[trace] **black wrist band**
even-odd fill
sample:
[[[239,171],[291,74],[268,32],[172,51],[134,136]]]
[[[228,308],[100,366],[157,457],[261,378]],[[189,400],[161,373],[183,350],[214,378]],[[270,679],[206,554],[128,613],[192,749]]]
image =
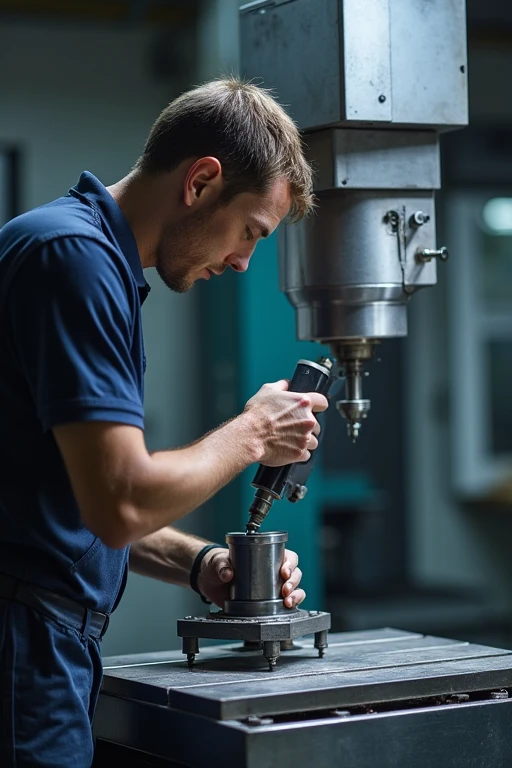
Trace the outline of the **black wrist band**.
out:
[[[227,545],[223,544],[212,543],[203,547],[197,555],[193,563],[190,573],[190,586],[201,598],[204,603],[209,605],[212,603],[200,592],[198,585],[198,579],[202,562],[206,553],[212,549],[220,548],[227,549]]]

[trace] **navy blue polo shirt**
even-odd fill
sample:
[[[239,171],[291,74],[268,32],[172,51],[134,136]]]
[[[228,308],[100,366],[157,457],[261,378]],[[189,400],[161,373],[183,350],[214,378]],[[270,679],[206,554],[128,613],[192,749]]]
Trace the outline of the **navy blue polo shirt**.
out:
[[[109,549],[84,526],[52,430],[58,424],[86,421],[110,421],[144,428],[143,381],[145,362],[140,308],[149,291],[143,273],[135,238],[120,208],[99,180],[86,171],[67,195],[13,219],[0,230],[0,570],[76,600],[93,609],[109,613],[120,599],[126,578],[128,550]]]

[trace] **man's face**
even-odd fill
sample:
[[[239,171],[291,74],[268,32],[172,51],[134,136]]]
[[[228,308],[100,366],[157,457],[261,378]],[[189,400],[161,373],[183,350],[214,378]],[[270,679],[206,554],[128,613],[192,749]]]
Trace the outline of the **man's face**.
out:
[[[160,276],[169,288],[180,293],[188,291],[198,279],[210,279],[211,275],[221,275],[228,266],[239,272],[247,271],[252,253],[259,239],[272,233],[289,211],[291,200],[288,180],[279,177],[265,194],[242,193],[233,198],[227,205],[214,204],[190,212],[178,225],[174,224],[165,229],[156,252],[156,268]]]

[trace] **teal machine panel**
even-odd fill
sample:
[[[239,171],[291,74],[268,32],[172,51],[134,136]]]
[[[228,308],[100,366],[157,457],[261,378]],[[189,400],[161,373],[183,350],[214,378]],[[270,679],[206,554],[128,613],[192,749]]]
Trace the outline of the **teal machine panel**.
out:
[[[266,382],[292,377],[297,361],[302,358],[315,359],[330,352],[328,347],[312,342],[297,342],[295,328],[295,311],[279,288],[277,235],[258,244],[247,274],[227,273],[200,286],[203,376],[203,415],[205,429],[211,429],[240,412],[249,398]],[[321,541],[321,511],[323,503],[357,503],[371,492],[365,473],[325,472],[322,467],[322,445],[318,459],[308,482],[308,492],[303,500],[294,504],[285,499],[275,502],[261,530],[286,530],[289,534],[289,547],[298,553],[309,608],[323,609]],[[227,531],[244,531],[254,493],[251,483],[258,466],[250,467],[211,500],[205,509],[205,524],[213,540],[223,541]],[[340,439],[345,439],[345,426],[337,415]]]

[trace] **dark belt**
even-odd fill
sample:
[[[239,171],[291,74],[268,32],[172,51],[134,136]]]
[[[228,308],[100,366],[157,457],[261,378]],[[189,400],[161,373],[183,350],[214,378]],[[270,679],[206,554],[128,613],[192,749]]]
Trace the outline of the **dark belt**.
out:
[[[54,593],[41,587],[26,583],[8,575],[0,573],[0,598],[11,600],[22,603],[57,621],[71,627],[87,637],[91,636],[96,639],[100,639],[105,634],[109,621],[109,615],[87,609],[77,602]]]

